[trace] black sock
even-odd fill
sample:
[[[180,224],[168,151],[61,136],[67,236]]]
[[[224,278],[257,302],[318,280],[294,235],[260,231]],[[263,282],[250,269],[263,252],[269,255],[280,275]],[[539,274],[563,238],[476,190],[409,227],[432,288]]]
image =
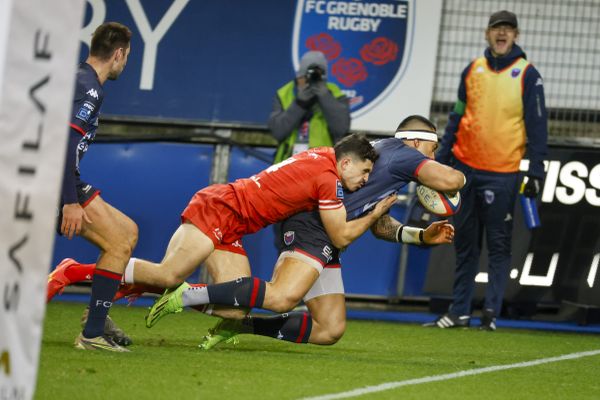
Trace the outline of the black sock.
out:
[[[206,287],[210,303],[211,304],[225,305],[239,307],[256,307],[261,308],[265,297],[266,282],[257,278],[248,277],[239,278],[234,281],[227,282],[219,284],[209,285]]]
[[[122,275],[114,272],[98,269],[96,269],[92,282],[92,289],[89,307],[89,313],[87,321],[83,331],[83,336],[87,338],[91,338],[103,335],[104,331],[104,324],[110,308],[112,305],[112,301],[118,289]]]
[[[303,312],[291,312],[274,316],[266,317],[255,317],[257,316],[248,317],[244,323],[252,326],[254,334],[276,338],[282,340],[298,343],[307,343],[312,329],[312,319],[309,313]]]

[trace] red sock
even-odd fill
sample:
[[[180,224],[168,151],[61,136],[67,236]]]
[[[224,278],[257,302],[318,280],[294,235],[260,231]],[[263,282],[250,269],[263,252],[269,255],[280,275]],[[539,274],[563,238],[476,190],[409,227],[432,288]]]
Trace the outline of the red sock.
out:
[[[96,264],[83,264],[77,263],[79,264],[74,264],[65,269],[64,274],[72,283],[74,283],[92,279],[95,270]]]

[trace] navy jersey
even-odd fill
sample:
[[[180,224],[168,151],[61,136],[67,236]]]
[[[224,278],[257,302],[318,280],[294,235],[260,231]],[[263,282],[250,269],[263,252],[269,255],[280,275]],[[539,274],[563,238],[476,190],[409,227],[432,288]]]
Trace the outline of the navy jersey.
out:
[[[78,160],[81,160],[89,145],[94,140],[98,124],[98,119],[104,96],[103,88],[94,69],[88,63],[80,63],[78,70],[72,112],[71,116],[70,127],[81,135],[81,139],[77,148]]]
[[[365,186],[354,192],[346,192],[343,200],[347,213],[347,219],[352,220],[373,209],[379,201],[393,193],[397,192],[411,181],[417,181],[418,171],[423,164],[430,159],[417,150],[404,144],[402,140],[394,138],[388,138],[373,142],[374,146],[379,155],[372,172]]]
[[[88,63],[80,63],[78,69],[73,104],[71,115],[69,135],[62,194],[62,204],[77,203],[76,185],[79,179],[79,163],[87,150],[89,145],[94,139],[98,125],[98,118],[104,95],[103,89],[96,72]]]

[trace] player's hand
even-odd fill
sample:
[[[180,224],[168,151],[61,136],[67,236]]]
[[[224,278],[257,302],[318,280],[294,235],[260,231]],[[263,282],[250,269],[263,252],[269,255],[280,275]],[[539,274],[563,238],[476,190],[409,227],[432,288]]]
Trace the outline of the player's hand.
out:
[[[525,197],[534,198],[539,194],[541,186],[541,183],[539,179],[534,177],[529,176],[525,178],[528,180],[525,184],[523,191],[523,194]]]
[[[446,220],[442,220],[440,221],[434,222],[425,229],[423,233],[423,238],[424,244],[431,245],[443,244],[452,243],[454,236],[454,227]]]
[[[397,194],[395,193],[378,202],[371,213],[375,220],[383,215],[396,203],[397,199]]]
[[[92,223],[92,222],[81,205],[77,203],[70,204],[65,204],[63,207],[63,217],[61,223],[61,231],[62,235],[67,237],[71,240],[74,235],[79,235],[81,231],[83,225],[83,221],[88,223]]]

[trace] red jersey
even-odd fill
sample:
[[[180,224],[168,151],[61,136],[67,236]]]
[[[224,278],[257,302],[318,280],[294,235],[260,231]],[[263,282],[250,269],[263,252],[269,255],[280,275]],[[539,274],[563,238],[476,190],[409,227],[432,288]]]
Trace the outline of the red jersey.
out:
[[[283,220],[299,212],[313,210],[317,208],[327,210],[342,208],[343,190],[337,171],[334,149],[326,147],[319,147],[303,152],[274,165],[247,179],[240,179],[230,184],[234,191],[239,203],[238,211],[246,221],[250,232],[254,232],[266,226]]]

